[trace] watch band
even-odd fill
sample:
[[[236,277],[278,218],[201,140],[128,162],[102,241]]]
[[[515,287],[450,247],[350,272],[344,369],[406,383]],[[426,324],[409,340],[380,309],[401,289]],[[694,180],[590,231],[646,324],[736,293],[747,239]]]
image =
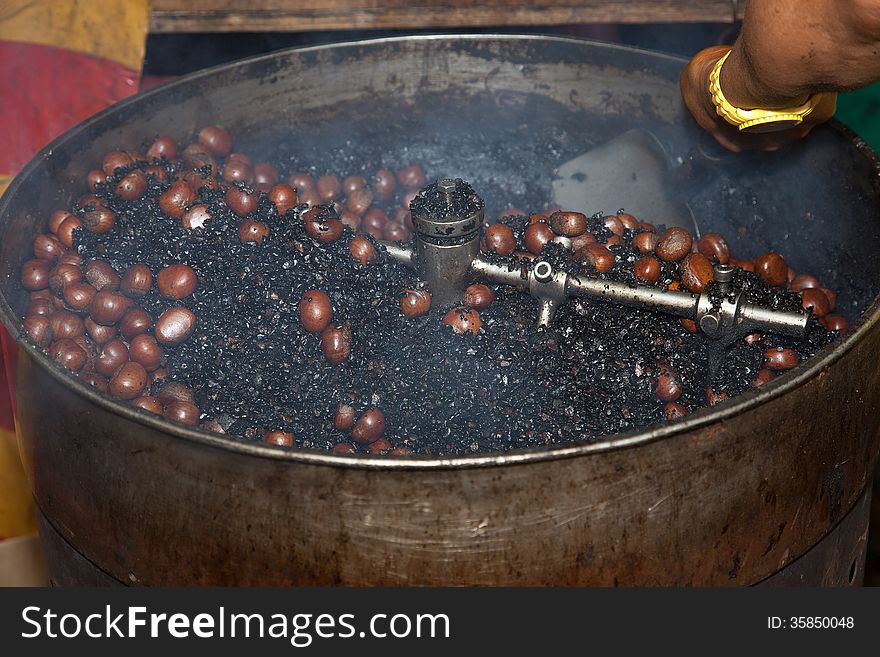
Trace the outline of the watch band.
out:
[[[718,115],[741,131],[766,131],[787,129],[799,125],[815,108],[821,100],[824,94],[814,94],[808,98],[806,102],[798,106],[776,110],[756,109],[748,110],[736,107],[729,102],[724,95],[720,85],[720,70],[732,51],[728,51],[714,66],[709,77],[709,92]]]

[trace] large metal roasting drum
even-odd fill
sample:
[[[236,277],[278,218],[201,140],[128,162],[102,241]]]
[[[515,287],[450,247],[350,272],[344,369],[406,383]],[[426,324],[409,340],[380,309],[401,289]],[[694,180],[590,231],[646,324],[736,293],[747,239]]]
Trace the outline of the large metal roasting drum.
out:
[[[677,82],[683,60],[637,50],[556,38],[493,36],[392,39],[287,51],[201,72],[116,105],[65,134],[29,163],[0,201],[0,314],[13,339],[4,346],[12,364],[18,436],[37,505],[52,578],[56,584],[201,584],[748,585],[758,583],[849,584],[862,578],[870,483],[880,446],[880,333],[877,294],[880,281],[880,169],[876,155],[840,125],[826,126],[786,154],[742,156],[720,163],[693,161],[702,137],[681,106]],[[487,218],[513,202],[526,209],[547,202],[554,166],[635,126],[653,130],[673,158],[702,178],[690,202],[699,225],[728,234],[735,250],[753,256],[769,249],[781,251],[796,270],[810,270],[836,290],[854,329],[797,369],[762,387],[678,421],[594,442],[508,453],[455,457],[354,458],[327,453],[279,450],[151,418],[73,379],[21,336],[18,270],[48,214],[79,196],[86,171],[108,150],[134,146],[157,132],[186,140],[200,125],[225,124],[246,148],[269,158],[347,145],[353,158],[367,148],[425,164],[431,179],[462,178],[485,198]]]

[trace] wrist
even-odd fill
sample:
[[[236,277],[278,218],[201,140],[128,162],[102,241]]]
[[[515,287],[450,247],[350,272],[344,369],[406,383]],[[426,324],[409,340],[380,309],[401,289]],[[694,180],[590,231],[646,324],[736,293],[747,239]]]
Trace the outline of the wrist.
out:
[[[804,104],[810,95],[788,88],[783,84],[777,84],[767,79],[766,75],[752,62],[738,40],[720,71],[720,85],[727,99],[734,105],[743,109],[779,109]]]

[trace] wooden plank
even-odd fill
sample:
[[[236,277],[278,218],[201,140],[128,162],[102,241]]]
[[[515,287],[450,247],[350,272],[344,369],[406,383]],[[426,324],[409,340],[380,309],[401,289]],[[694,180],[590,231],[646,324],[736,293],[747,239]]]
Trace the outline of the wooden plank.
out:
[[[514,0],[442,0],[438,2],[403,0],[154,0],[150,28],[154,32],[203,32],[286,31],[291,32],[331,30],[412,28],[440,28],[609,23],[697,22],[732,22],[735,14],[741,17],[744,2],[735,0],[534,0],[530,1]]]

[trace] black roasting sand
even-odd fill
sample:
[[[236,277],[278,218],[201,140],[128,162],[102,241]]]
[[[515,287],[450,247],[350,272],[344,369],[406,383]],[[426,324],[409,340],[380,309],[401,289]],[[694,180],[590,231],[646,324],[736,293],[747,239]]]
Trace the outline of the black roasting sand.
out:
[[[254,218],[269,224],[271,233],[261,244],[241,244],[237,235],[241,220],[225,206],[222,191],[199,191],[214,217],[203,229],[188,230],[158,210],[158,197],[169,185],[151,179],[149,192],[138,201],[125,202],[99,189],[119,218],[113,230],[100,236],[77,230],[77,248],[86,260],[103,257],[120,272],[140,261],[154,272],[171,263],[188,263],[200,276],[197,291],[184,302],[198,317],[195,333],[184,345],[164,348],[170,377],[193,387],[203,420],[216,417],[227,433],[258,441],[267,429],[293,432],[297,447],[328,449],[350,438],[332,426],[337,406],[342,401],[361,411],[372,405],[384,409],[389,443],[418,453],[455,454],[503,450],[581,440],[593,441],[607,435],[665,421],[663,406],[653,391],[658,362],[663,361],[681,373],[685,391],[678,401],[691,411],[706,404],[706,386],[734,395],[749,388],[768,345],[790,346],[806,359],[834,337],[813,321],[808,339],[797,341],[768,336],[752,346],[740,341],[723,358],[718,379],[708,381],[707,368],[713,342],[685,330],[676,318],[574,299],[560,310],[550,331],[535,330],[536,302],[527,294],[508,288],[495,288],[496,302],[483,312],[480,335],[457,335],[440,321],[445,310],[434,307],[427,316],[407,320],[400,312],[400,295],[418,283],[415,273],[385,257],[367,266],[359,266],[348,253],[349,228],[337,242],[323,247],[307,236],[295,210],[280,217],[264,194]],[[333,323],[350,325],[353,338],[350,359],[334,367],[323,358],[317,335],[306,333],[299,324],[297,303],[310,288],[325,291],[333,302]],[[786,309],[799,308],[798,294],[765,286],[752,273],[739,274],[751,300]],[[632,263],[641,255],[626,245],[633,235],[627,231],[622,245],[610,248],[619,257],[609,278],[633,282]],[[582,274],[588,268],[571,262],[560,246],[549,244],[542,255],[554,264]],[[141,304],[155,318],[170,305],[154,288]],[[668,285],[677,274],[678,265],[665,263],[658,286]],[[527,218],[506,217],[520,241]],[[610,234],[594,216],[589,227],[604,242]],[[489,256],[501,263],[515,260]]]

